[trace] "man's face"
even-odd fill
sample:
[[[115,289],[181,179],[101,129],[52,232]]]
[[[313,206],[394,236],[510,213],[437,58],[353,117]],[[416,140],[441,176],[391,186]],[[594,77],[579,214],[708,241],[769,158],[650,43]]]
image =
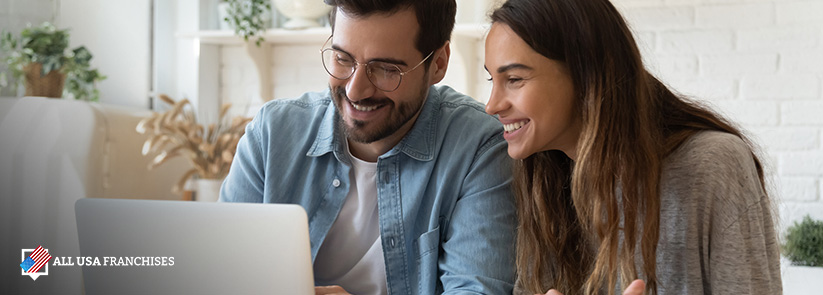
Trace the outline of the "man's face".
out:
[[[351,17],[341,10],[337,11],[334,34],[330,42],[331,47],[346,53],[361,64],[350,78],[342,80],[329,76],[329,83],[334,103],[340,115],[340,119],[338,123],[349,139],[362,143],[371,143],[398,134],[402,136],[411,128],[427,95],[430,84],[426,66],[422,65],[402,76],[400,85],[393,91],[386,91],[379,89],[369,80],[365,64],[372,61],[386,62],[396,65],[404,72],[411,69],[426,57],[415,48],[417,32],[419,28],[415,13],[409,8],[390,15],[376,14],[367,16]]]

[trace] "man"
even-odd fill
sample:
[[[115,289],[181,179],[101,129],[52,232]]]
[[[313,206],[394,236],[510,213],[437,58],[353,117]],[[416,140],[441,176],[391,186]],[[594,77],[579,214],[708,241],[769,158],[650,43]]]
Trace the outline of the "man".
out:
[[[454,0],[326,0],[336,8],[332,13],[333,33],[322,49],[323,63],[329,75],[329,90],[321,93],[307,93],[298,98],[268,102],[247,127],[246,135],[239,142],[235,160],[221,190],[221,200],[231,202],[293,203],[302,205],[308,213],[312,256],[317,294],[350,292],[356,294],[511,294],[514,277],[514,249],[515,215],[510,186],[510,164],[500,124],[492,117],[485,115],[482,105],[447,87],[432,86],[444,78],[449,58],[449,39],[454,23],[456,7]]]

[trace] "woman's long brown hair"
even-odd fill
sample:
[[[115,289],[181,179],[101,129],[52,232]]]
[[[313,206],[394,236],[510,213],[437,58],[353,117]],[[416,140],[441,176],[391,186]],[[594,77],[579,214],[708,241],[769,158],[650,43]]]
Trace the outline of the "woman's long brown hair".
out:
[[[560,151],[542,151],[515,163],[515,189],[519,222],[517,238],[517,268],[522,286],[532,293],[542,293],[551,287],[565,294],[614,293],[616,285],[624,289],[635,278],[645,279],[647,294],[657,294],[656,250],[659,238],[660,178],[663,159],[689,137],[702,130],[718,130],[736,135],[748,143],[741,131],[709,109],[677,96],[644,68],[638,48],[625,21],[609,0],[510,0],[491,14],[492,22],[507,25],[533,49],[547,58],[564,62],[571,74],[577,99],[576,106],[583,125],[577,147],[577,159],[573,161]],[[762,185],[763,175],[760,160],[752,153]],[[641,265],[636,265],[635,254],[639,252]]]

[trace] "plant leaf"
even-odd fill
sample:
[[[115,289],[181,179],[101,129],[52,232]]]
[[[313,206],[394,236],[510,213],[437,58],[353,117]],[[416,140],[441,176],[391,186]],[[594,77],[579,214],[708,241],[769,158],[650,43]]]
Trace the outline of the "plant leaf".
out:
[[[159,116],[157,112],[153,112],[151,116],[143,119],[137,124],[135,129],[138,133],[143,134],[145,134],[146,130],[146,126],[152,124],[155,119]]]

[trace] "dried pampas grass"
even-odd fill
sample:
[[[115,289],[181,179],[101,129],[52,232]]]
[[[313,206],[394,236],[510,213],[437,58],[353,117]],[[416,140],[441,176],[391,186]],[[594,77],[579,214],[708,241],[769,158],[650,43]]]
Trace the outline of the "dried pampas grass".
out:
[[[228,119],[226,115],[230,107],[228,103],[221,107],[217,123],[204,128],[197,120],[190,102],[186,98],[176,102],[165,94],[161,94],[157,97],[172,106],[170,110],[161,113],[155,112],[150,116],[140,121],[136,127],[137,132],[150,135],[142,147],[142,155],[147,156],[152,154],[153,158],[148,166],[150,170],[174,157],[185,155],[195,167],[185,173],[172,190],[177,193],[181,192],[187,181],[196,174],[201,178],[210,179],[222,179],[227,175],[233,159],[239,139],[245,132],[245,127],[252,118],[238,117]]]

